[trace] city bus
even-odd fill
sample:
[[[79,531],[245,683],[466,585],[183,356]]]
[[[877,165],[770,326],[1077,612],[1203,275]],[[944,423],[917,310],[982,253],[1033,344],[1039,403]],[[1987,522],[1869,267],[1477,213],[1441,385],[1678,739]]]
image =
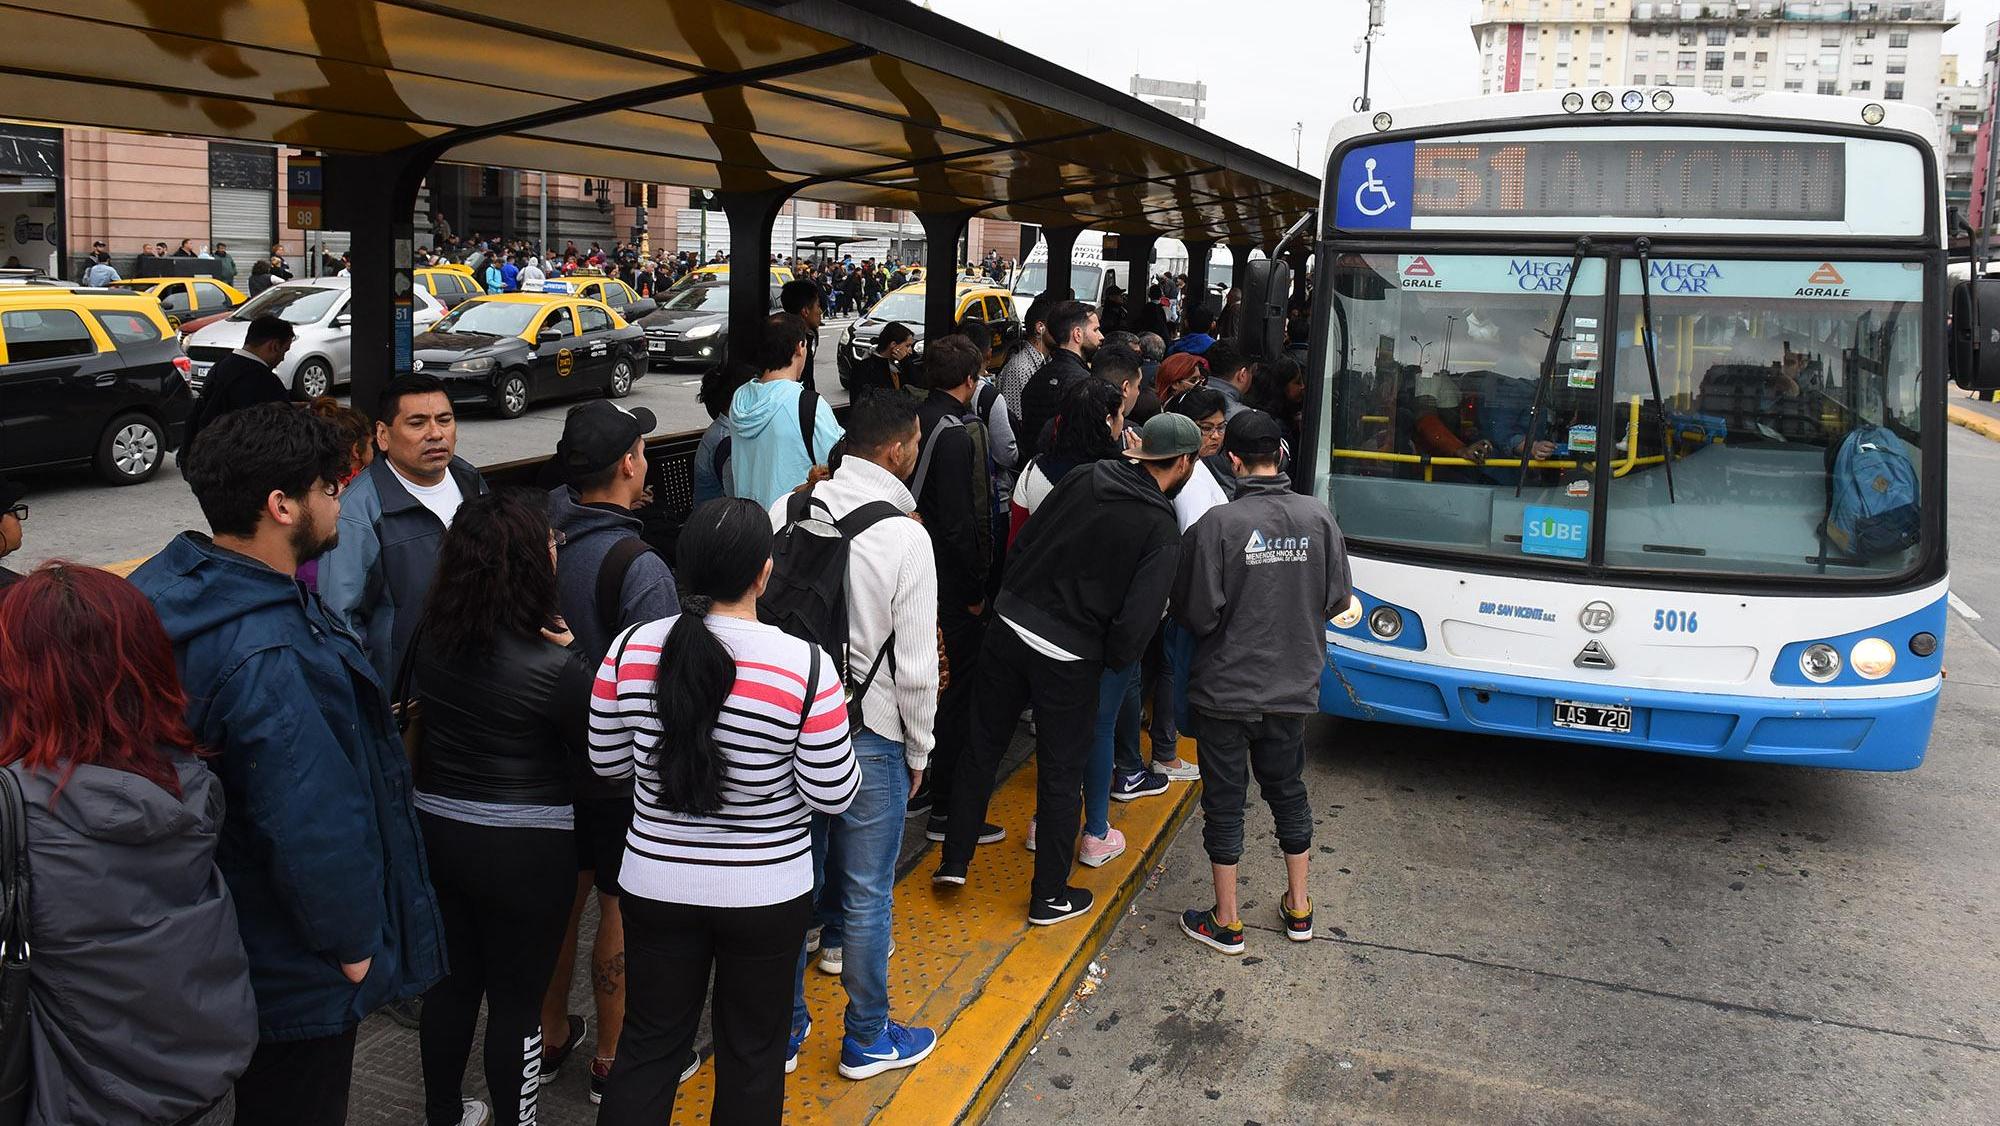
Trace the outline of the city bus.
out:
[[[1774,93],[1731,98],[1682,88],[1613,88],[1512,94],[1353,116],[1331,132],[1315,256],[1315,315],[1299,482],[1331,507],[1348,542],[1357,597],[1328,625],[1322,711],[1349,718],[1716,758],[1888,771],[1921,764],[1939,696],[1947,607],[1944,490],[1946,237],[1930,112],[1900,103]]]

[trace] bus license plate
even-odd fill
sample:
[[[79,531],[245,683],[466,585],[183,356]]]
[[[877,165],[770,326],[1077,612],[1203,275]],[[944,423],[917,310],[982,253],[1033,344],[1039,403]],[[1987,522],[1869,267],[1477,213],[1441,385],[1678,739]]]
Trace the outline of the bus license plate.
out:
[[[1563,728],[1630,734],[1632,722],[1632,709],[1625,705],[1600,705],[1559,699],[1554,701],[1554,725]]]

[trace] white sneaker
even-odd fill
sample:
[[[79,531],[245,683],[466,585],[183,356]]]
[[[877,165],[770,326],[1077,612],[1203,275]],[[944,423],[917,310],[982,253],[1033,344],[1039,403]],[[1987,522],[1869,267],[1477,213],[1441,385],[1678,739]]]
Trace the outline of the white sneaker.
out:
[[[843,948],[838,946],[825,946],[820,948],[817,968],[823,973],[836,976],[841,974],[844,962],[843,955]]]
[[[1162,775],[1171,781],[1196,781],[1200,779],[1200,771],[1197,764],[1179,758],[1172,760],[1153,760],[1151,768],[1152,772]]]
[[[489,1126],[491,1117],[489,1107],[480,1100],[469,1098],[461,1098],[462,1110],[460,1126]]]

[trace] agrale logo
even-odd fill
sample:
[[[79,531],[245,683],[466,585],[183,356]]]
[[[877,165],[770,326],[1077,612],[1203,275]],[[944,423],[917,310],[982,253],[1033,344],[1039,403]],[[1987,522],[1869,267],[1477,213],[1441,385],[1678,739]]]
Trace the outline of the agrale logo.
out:
[[[1794,296],[1807,297],[1851,297],[1852,293],[1843,276],[1831,262],[1824,262],[1807,278],[1807,284],[1797,289]]]

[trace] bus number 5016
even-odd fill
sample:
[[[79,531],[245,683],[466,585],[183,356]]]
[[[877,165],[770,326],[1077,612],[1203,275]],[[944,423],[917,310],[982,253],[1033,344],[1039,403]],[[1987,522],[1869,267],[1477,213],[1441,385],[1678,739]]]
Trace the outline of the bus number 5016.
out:
[[[1688,633],[1698,632],[1698,622],[1696,611],[1656,610],[1653,628],[1657,631]]]

